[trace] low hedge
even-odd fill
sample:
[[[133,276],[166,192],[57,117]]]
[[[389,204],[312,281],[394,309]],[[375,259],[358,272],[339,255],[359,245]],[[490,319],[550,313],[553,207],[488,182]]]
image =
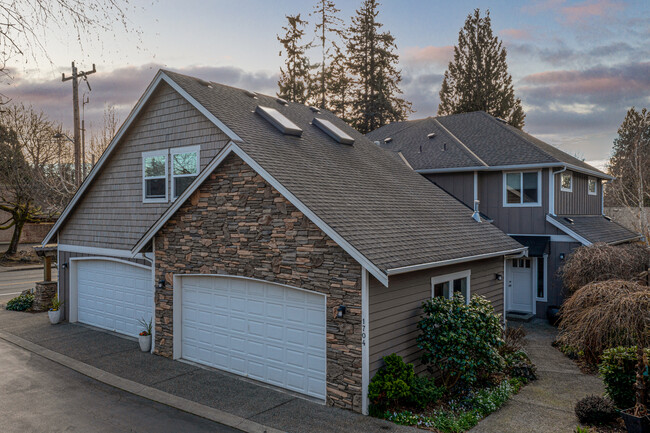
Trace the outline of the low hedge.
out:
[[[599,366],[599,373],[604,382],[607,394],[619,409],[626,409],[635,405],[635,388],[637,356],[635,345],[630,347],[617,347],[608,349],[604,351],[601,357],[601,362]],[[650,348],[645,349],[646,358],[650,358]],[[648,369],[646,366],[646,382],[648,378]]]

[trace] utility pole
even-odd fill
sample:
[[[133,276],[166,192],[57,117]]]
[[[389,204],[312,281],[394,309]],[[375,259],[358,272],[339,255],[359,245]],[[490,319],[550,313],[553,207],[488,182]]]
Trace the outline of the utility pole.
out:
[[[75,182],[77,187],[81,186],[82,177],[80,158],[81,149],[80,136],[80,119],[79,112],[78,89],[78,78],[80,77],[84,78],[91,74],[96,72],[95,64],[94,63],[92,71],[78,71],[73,60],[72,65],[72,76],[66,77],[64,72],[62,75],[62,82],[72,80],[73,90],[73,105],[74,127],[74,146],[75,168]]]

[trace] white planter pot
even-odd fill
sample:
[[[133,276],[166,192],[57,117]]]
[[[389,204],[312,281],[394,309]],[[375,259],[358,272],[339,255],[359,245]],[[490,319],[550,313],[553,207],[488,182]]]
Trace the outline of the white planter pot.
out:
[[[140,348],[142,352],[149,352],[151,349],[151,335],[147,335],[145,336],[138,336]]]
[[[51,324],[54,324],[52,325],[59,323],[61,315],[61,310],[51,311],[52,310],[48,311],[48,316]]]

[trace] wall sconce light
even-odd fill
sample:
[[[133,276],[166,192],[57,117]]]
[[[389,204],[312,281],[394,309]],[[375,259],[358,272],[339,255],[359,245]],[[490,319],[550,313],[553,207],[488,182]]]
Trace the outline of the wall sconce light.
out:
[[[346,306],[342,305],[340,305],[337,310],[337,314],[336,317],[338,318],[342,318],[346,311]]]
[[[560,253],[559,255],[559,259],[562,260],[566,259],[565,258],[565,253]]]
[[[157,288],[160,289],[164,289],[165,287],[165,281],[166,280],[162,279],[158,281]]]
[[[495,279],[498,281],[502,281],[503,279],[503,275],[499,273],[495,274]]]
[[[68,262],[64,262],[63,264],[62,262],[62,267],[63,269],[67,269],[69,266]]]

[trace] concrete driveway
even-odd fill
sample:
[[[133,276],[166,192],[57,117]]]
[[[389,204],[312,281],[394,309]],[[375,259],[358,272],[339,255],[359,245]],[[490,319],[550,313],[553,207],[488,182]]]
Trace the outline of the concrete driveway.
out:
[[[74,371],[4,341],[0,339],[0,363],[2,370],[0,377],[0,405],[2,412],[0,419],[0,431],[8,433],[77,431],[82,432],[204,432],[234,433],[239,431],[127,393],[88,378]]]
[[[23,290],[30,289],[34,287],[35,282],[43,280],[43,270],[42,267],[40,269],[18,270],[7,270],[0,267],[0,303],[5,303],[9,300],[19,295]],[[52,268],[52,279],[56,280],[57,276],[57,272],[56,268]]]

